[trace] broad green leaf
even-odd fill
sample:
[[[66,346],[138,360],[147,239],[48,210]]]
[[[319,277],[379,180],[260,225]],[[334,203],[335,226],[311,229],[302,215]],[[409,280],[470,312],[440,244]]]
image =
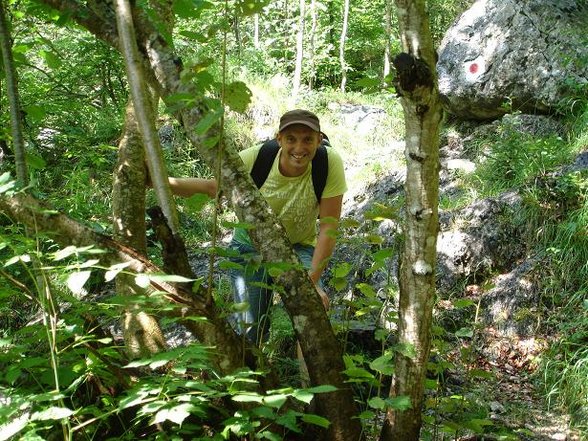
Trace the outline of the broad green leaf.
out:
[[[338,390],[335,386],[329,385],[321,385],[313,387],[304,389],[307,392],[315,394],[322,393],[326,393],[333,392]]]
[[[492,379],[495,377],[493,373],[480,369],[473,369],[467,373],[472,377],[477,378]]]
[[[26,162],[29,167],[30,168],[36,170],[41,170],[45,168],[46,166],[46,162],[42,157],[31,152],[27,152],[26,155]]]
[[[246,86],[246,84],[240,81],[236,81],[227,85],[225,91],[225,101],[231,110],[235,111],[239,113],[244,113],[251,102],[252,94],[251,90]]]
[[[231,398],[233,401],[242,402],[251,402],[262,403],[264,398],[260,395],[251,393],[252,394],[240,394],[232,396]]]
[[[249,230],[255,228],[255,225],[250,223],[242,222],[237,222],[223,221],[222,220],[221,225],[226,228],[239,228]]]
[[[71,409],[60,407],[50,407],[38,412],[33,413],[30,420],[58,420],[67,418],[75,413]]]
[[[277,409],[281,408],[286,401],[288,396],[285,394],[277,394],[273,395],[270,395],[263,398],[263,403],[269,406]]]
[[[199,135],[204,135],[214,124],[218,123],[223,112],[221,108],[218,110],[210,111],[199,121],[194,130]]]
[[[130,262],[125,262],[121,263],[115,264],[109,267],[105,274],[105,281],[108,282],[114,279],[120,272],[131,264]]]
[[[45,62],[50,69],[56,69],[60,67],[62,63],[60,58],[55,54],[54,53],[49,51],[41,50],[40,53],[41,57],[45,60]]]
[[[148,275],[144,274],[138,274],[135,278],[135,284],[140,287],[143,288],[147,288],[150,284],[150,279]]]
[[[464,327],[455,332],[455,336],[458,337],[471,338],[473,335],[473,329]]]
[[[394,372],[394,367],[392,361],[392,354],[386,354],[377,358],[370,363],[370,368],[385,375],[392,375]]]
[[[343,262],[338,264],[337,264],[333,270],[333,277],[339,278],[343,278],[347,276],[353,267],[347,262]]]
[[[153,281],[160,282],[183,283],[191,282],[195,280],[178,275],[156,274],[149,274],[149,279]]]
[[[29,118],[36,121],[40,121],[46,116],[46,112],[44,108],[42,106],[36,105],[30,105],[25,107],[25,111],[27,116],[27,118]]]
[[[372,286],[368,284],[364,283],[360,283],[355,286],[360,290],[360,292],[363,294],[369,297],[376,297],[376,293]]]
[[[70,274],[67,279],[66,283],[69,289],[75,294],[83,294],[83,287],[90,277],[91,275],[91,271],[80,271],[76,272]]]
[[[459,299],[452,302],[452,303],[454,307],[459,309],[468,307],[476,304],[475,303],[473,300],[469,299]]]
[[[191,411],[196,407],[189,403],[183,403],[174,407],[166,409],[163,409],[156,413],[152,424],[156,424],[161,423],[167,420],[171,421],[179,425],[189,416]]]
[[[244,269],[243,265],[231,261],[225,260],[220,262],[219,263],[219,269],[224,270],[236,269],[237,270],[242,270]]]
[[[393,346],[393,350],[409,358],[413,358],[416,356],[416,352],[414,346],[411,344],[397,344]]]
[[[269,0],[238,0],[236,6],[238,11],[241,16],[245,16],[252,15],[257,13],[261,13],[264,7],[269,4]]]
[[[268,430],[264,430],[256,434],[256,438],[265,439],[267,439],[271,441],[281,441],[284,439],[279,435],[274,433]]]
[[[412,408],[410,397],[406,396],[398,396],[400,397],[389,398],[385,399],[387,407],[391,409],[404,411],[405,410]]]
[[[211,199],[207,194],[195,194],[189,198],[185,199],[185,206],[191,210],[189,211],[196,212],[200,212],[202,209]]]
[[[302,421],[308,423],[313,424],[320,427],[327,428],[330,426],[330,421],[320,416],[312,414],[304,414],[302,417]]]
[[[174,0],[173,5],[173,10],[175,14],[182,18],[199,18],[203,11],[208,8],[212,7],[212,4],[206,1],[202,0]]]
[[[8,423],[0,425],[0,439],[2,440],[17,439],[13,437],[24,429],[28,425],[29,421],[30,413],[25,411],[23,414],[13,419]]]
[[[372,408],[379,410],[383,410],[386,406],[386,404],[385,400],[379,397],[373,397],[375,398],[371,398],[368,402],[368,405]]]

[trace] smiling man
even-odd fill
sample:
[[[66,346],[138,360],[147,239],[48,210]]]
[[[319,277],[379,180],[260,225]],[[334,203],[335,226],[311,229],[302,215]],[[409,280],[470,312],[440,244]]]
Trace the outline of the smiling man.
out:
[[[296,109],[282,115],[276,139],[279,149],[272,162],[267,176],[260,186],[260,191],[285,228],[287,235],[302,263],[309,271],[310,277],[318,288],[326,307],[329,303],[326,295],[320,288],[320,277],[335,245],[335,236],[328,231],[336,229],[341,212],[343,195],[347,189],[342,160],[338,153],[328,145],[322,145],[323,138],[318,117],[311,111]],[[245,229],[236,229],[230,247],[239,252],[239,257],[233,260],[244,269],[230,271],[235,303],[247,302],[249,306],[247,310],[235,316],[234,320],[239,331],[245,333],[248,339],[257,344],[267,339],[269,332],[268,310],[272,300],[272,290],[267,287],[273,283],[263,266],[258,265],[259,257]],[[193,178],[169,178],[173,193],[182,196],[190,196],[196,193],[206,193],[214,197],[217,190],[216,181]],[[312,171],[313,161],[319,148],[327,150],[322,159],[321,173],[326,173],[323,190],[317,194]],[[260,145],[239,152],[245,166],[251,172],[259,156],[269,154]],[[317,231],[317,217],[321,220]]]

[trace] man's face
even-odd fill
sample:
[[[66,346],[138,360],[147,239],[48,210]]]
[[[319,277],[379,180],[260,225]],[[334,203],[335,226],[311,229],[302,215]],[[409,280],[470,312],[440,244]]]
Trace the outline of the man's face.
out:
[[[292,177],[302,175],[314,157],[322,139],[321,134],[302,124],[296,124],[283,129],[277,136],[277,140],[283,150],[280,156],[280,171],[283,175]]]

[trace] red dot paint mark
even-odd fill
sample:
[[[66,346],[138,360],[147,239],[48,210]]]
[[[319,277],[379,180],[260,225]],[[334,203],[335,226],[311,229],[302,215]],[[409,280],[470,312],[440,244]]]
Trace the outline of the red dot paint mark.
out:
[[[475,74],[477,72],[479,67],[477,63],[472,63],[469,67],[469,69],[470,73]]]

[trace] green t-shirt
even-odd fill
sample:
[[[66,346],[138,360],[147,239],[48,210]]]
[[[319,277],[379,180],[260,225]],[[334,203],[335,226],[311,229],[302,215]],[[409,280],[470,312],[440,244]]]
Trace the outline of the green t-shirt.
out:
[[[266,180],[259,190],[282,223],[292,244],[315,245],[317,233],[317,219],[319,211],[319,206],[314,191],[311,172],[312,163],[302,175],[295,177],[286,177],[281,174],[278,167],[281,151],[279,151]],[[339,154],[332,147],[327,147],[328,161],[328,175],[322,198],[329,198],[344,194],[347,189],[344,172],[343,162]],[[250,172],[262,145],[243,150],[240,154],[246,168]],[[251,243],[249,237],[244,229],[235,229],[234,240],[243,243]]]

